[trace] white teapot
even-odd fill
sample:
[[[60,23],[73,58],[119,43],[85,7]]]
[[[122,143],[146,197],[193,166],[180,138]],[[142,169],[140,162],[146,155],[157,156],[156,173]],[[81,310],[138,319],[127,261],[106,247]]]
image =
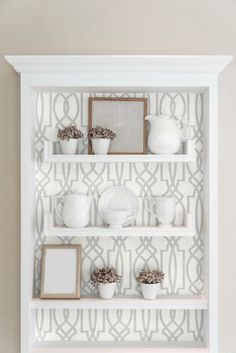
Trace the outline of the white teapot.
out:
[[[180,118],[177,125],[174,119],[164,114],[158,116],[150,115],[146,116],[145,119],[150,122],[150,130],[148,138],[148,146],[151,152],[155,154],[174,154],[178,152],[181,145],[181,141],[186,141],[188,137],[189,131],[189,127],[187,124],[187,133],[185,137],[181,135],[180,126],[179,128],[180,122],[185,118]]]
[[[80,228],[85,227],[89,224],[90,210],[91,202],[92,200],[92,196],[88,196],[77,193],[72,193],[64,196],[62,195],[57,195],[55,198],[55,212],[58,217],[67,227],[72,228]],[[63,202],[63,207],[61,214],[58,207],[59,205],[59,200]]]

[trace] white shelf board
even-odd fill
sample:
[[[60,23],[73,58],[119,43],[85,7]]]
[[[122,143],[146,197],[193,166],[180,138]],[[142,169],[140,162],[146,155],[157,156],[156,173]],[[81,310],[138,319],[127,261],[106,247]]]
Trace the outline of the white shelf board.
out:
[[[130,226],[124,227],[117,229],[113,229],[108,227],[86,227],[78,229],[76,228],[69,228],[61,226],[55,226],[53,218],[53,214],[49,213],[44,215],[44,235],[48,237],[57,237],[55,236],[64,237],[71,237],[102,236],[115,237],[120,236],[124,237],[153,236],[195,236],[195,225],[194,218],[193,214],[189,213],[185,213],[184,218],[184,222],[183,226],[174,226],[170,228],[161,228],[157,226],[142,227],[136,226]]]
[[[121,297],[117,296],[110,300],[103,300],[98,297],[81,297],[81,299],[73,300],[68,299],[66,300],[54,299],[56,300],[48,299],[41,299],[37,298],[32,300],[30,304],[30,309],[110,309],[114,310],[123,309],[121,310],[130,309],[135,309],[139,310],[144,309],[161,310],[176,309],[186,310],[184,309],[195,310],[204,310],[208,308],[208,302],[206,298],[202,295],[196,296],[188,295],[184,296],[180,295],[176,296],[176,295],[161,296],[157,299],[153,300],[144,300],[141,296],[125,296]]]
[[[49,141],[44,142],[44,162],[55,163],[106,163],[123,162],[146,163],[175,162],[193,162],[195,158],[194,142],[190,140],[182,144],[183,146],[184,154],[162,155],[147,154],[107,155],[87,155],[83,154],[69,155],[55,154],[54,152],[55,142]]]
[[[199,342],[144,342],[146,341],[138,342],[134,342],[129,342],[72,342],[74,343],[59,342],[35,343],[34,347],[31,349],[30,353],[97,353],[102,353],[106,352],[113,353],[137,353],[135,352],[144,353],[148,352],[151,353],[208,353],[209,351],[203,343]]]

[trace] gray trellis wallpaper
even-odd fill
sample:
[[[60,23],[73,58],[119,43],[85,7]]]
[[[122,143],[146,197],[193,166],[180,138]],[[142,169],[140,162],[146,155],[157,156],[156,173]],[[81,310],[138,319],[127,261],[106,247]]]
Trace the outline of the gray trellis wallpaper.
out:
[[[91,225],[103,224],[96,210],[97,201],[103,190],[112,185],[123,185],[133,190],[138,197],[140,206],[136,224],[155,225],[155,221],[145,209],[144,200],[146,195],[167,194],[175,195],[177,199],[177,224],[182,222],[184,210],[195,213],[196,221],[196,236],[188,238],[182,237],[171,238],[167,237],[107,238],[92,237],[88,238],[55,238],[54,243],[81,243],[83,248],[82,271],[82,295],[96,295],[96,289],[90,284],[89,274],[94,267],[107,264],[115,266],[122,276],[122,282],[117,291],[125,295],[137,294],[139,290],[135,281],[136,273],[145,266],[161,268],[166,274],[161,294],[200,294],[203,290],[203,240],[202,236],[203,208],[203,186],[202,163],[203,141],[202,127],[203,123],[203,97],[201,93],[169,93],[163,92],[141,93],[94,93],[65,91],[61,92],[35,92],[35,120],[36,124],[35,147],[35,181],[36,185],[35,234],[36,241],[35,250],[35,269],[34,292],[38,295],[40,286],[41,246],[46,240],[43,233],[43,218],[45,212],[53,212],[53,196],[58,193],[76,189],[83,193],[95,195],[91,213]],[[43,143],[45,139],[53,139],[58,128],[73,122],[80,126],[86,135],[87,130],[88,100],[89,95],[110,96],[147,97],[149,102],[149,111],[156,114],[162,111],[169,113],[175,120],[177,115],[183,117],[190,123],[190,133],[195,142],[197,158],[195,162],[190,164],[174,163],[156,164],[152,163],[84,164],[47,164],[43,162]],[[101,341],[112,340],[124,341],[129,340],[187,340],[202,341],[203,315],[202,311],[171,310],[167,311],[141,311],[59,310],[36,310],[37,341],[54,340],[68,341],[87,340]],[[86,138],[80,145],[80,153],[86,153]]]

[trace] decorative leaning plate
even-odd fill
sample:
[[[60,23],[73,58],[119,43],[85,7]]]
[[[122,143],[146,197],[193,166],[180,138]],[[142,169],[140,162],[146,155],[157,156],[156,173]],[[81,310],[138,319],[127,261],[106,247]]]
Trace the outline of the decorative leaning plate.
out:
[[[114,211],[123,210],[127,210],[129,213],[128,217],[126,221],[123,225],[126,226],[132,223],[132,221],[136,218],[139,206],[137,196],[129,189],[125,187],[119,186],[112,186],[105,190],[102,194],[99,200],[98,205],[98,211],[101,218],[107,223],[104,217],[103,210],[109,210]]]

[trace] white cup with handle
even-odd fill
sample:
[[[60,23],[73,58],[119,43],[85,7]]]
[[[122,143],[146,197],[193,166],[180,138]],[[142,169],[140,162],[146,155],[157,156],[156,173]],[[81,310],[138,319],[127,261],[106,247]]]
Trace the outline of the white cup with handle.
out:
[[[176,198],[172,197],[158,196],[154,197],[148,197],[146,200],[145,205],[147,209],[151,214],[154,217],[158,219],[159,223],[159,227],[164,228],[168,228],[173,227],[172,222],[174,221],[176,213],[175,211],[176,205]],[[150,208],[148,204],[148,202],[150,204]]]

